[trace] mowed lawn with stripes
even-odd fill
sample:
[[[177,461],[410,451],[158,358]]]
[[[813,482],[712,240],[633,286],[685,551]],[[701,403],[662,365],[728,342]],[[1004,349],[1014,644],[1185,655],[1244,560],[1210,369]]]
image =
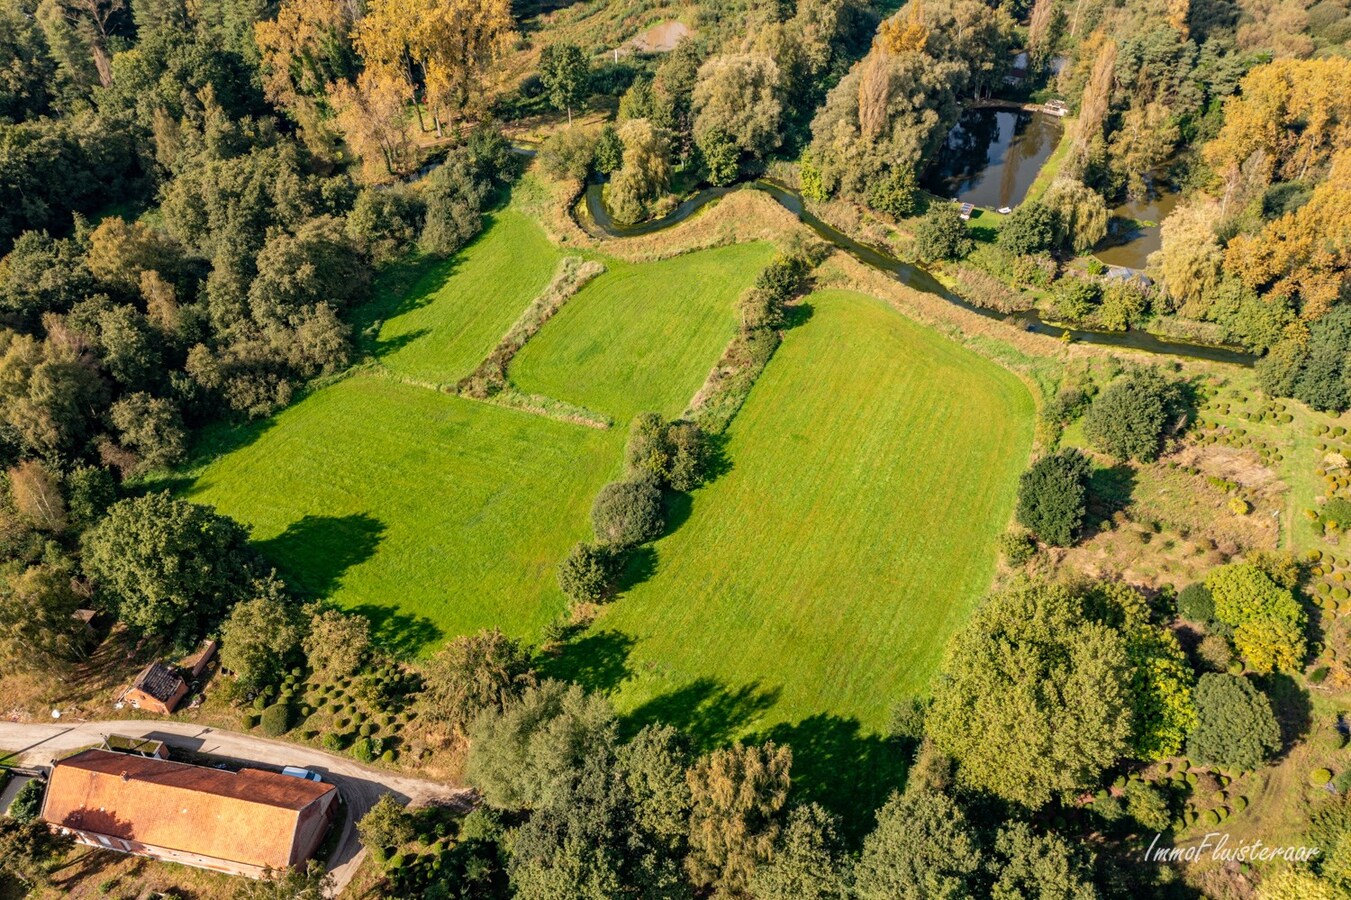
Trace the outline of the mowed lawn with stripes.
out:
[[[641,561],[643,579],[614,601],[559,669],[604,671],[621,709],[645,717],[736,716],[718,725],[724,735],[742,734],[824,713],[853,718],[868,728],[882,727],[894,700],[925,694],[950,635],[961,625],[992,581],[996,539],[1010,520],[1019,473],[1027,462],[1033,438],[1034,402],[1017,377],[870,298],[837,290],[811,295],[809,320],[788,333],[732,426],[725,452],[731,470],[692,495],[686,519]],[[587,654],[623,658],[622,664],[587,660]]]

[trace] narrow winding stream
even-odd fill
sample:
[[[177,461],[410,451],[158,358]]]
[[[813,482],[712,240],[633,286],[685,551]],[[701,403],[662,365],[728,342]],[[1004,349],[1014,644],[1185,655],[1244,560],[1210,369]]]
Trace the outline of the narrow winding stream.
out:
[[[908,286],[939,297],[970,312],[1036,333],[1057,337],[1067,333],[1076,341],[1198,359],[1248,366],[1255,362],[1255,357],[1239,349],[1166,339],[1145,331],[1107,332],[1088,330],[1046,322],[1034,311],[1007,314],[975,306],[950,291],[922,267],[905,262],[877,249],[854,240],[807,211],[800,194],[787,187],[764,179],[741,185],[705,188],[682,202],[671,212],[657,219],[630,226],[616,224],[605,207],[600,183],[589,183],[585,193],[585,203],[590,222],[592,232],[604,237],[626,237],[653,233],[678,224],[706,205],[735,190],[752,189],[766,193],[824,239],[866,264],[882,271]]]

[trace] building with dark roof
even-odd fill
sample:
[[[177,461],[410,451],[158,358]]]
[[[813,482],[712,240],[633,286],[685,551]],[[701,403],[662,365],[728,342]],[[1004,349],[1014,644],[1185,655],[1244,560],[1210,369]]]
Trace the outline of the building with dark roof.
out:
[[[52,769],[41,816],[46,823],[88,845],[233,874],[259,877],[267,870],[302,864],[316,852],[333,817],[338,792],[332,785],[255,769],[234,772],[94,749],[57,762]]]
[[[123,701],[138,709],[167,714],[172,712],[188,691],[188,685],[175,668],[157,661],[144,668],[123,696]]]

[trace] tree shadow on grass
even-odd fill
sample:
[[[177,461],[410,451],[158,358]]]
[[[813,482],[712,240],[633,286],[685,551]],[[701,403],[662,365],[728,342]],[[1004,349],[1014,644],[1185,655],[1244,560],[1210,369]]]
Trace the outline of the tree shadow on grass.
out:
[[[580,636],[565,644],[554,654],[540,658],[536,667],[541,677],[558,679],[577,683],[592,691],[607,693],[615,689],[631,675],[627,660],[637,639],[615,630],[605,630]]]
[[[868,813],[881,807],[891,793],[904,787],[913,748],[906,743],[863,732],[859,720],[828,714],[817,714],[794,724],[777,725],[756,736],[755,741],[769,740],[792,747],[792,793],[798,802],[815,802],[839,816],[842,837],[852,846],[858,846],[873,826],[873,817]]]
[[[228,420],[210,422],[199,428],[194,436],[185,462],[173,470],[148,474],[132,484],[124,484],[122,490],[129,496],[139,496],[166,491],[173,495],[191,499],[194,485],[198,479],[196,472],[213,461],[252,444],[275,425],[275,416],[264,419],[241,422]]]
[[[1136,472],[1124,463],[1106,468],[1094,468],[1090,474],[1088,490],[1089,494],[1087,504],[1089,525],[1093,527],[1102,521],[1110,519],[1113,514],[1126,508],[1131,502],[1136,482]]]
[[[784,321],[783,330],[790,330],[807,324],[814,315],[814,306],[804,298],[784,306]]]
[[[623,725],[627,737],[649,724],[662,723],[673,726],[685,734],[694,750],[702,752],[729,743],[757,718],[776,703],[781,693],[780,687],[763,688],[758,681],[733,689],[712,678],[703,677],[647,702],[625,717]]]
[[[693,498],[691,494],[685,492],[665,491],[662,497],[663,526],[661,537],[665,537],[672,534],[688,521],[691,515],[693,507]]]
[[[271,539],[256,542],[256,546],[265,557],[274,563],[291,586],[312,597],[322,597],[331,594],[338,586],[342,576],[348,569],[369,559],[375,554],[385,530],[384,524],[367,513],[336,517],[307,515],[289,525],[282,533]]]
[[[615,593],[621,594],[653,577],[658,570],[658,556],[655,548],[650,545],[643,545],[626,552],[623,565],[615,585]]]
[[[411,659],[442,638],[444,633],[427,617],[403,612],[395,608],[371,604],[348,608],[371,622],[371,640],[373,645],[397,659]]]
[[[1310,697],[1289,674],[1277,673],[1258,678],[1259,686],[1269,699],[1280,729],[1282,746],[1279,756],[1284,757],[1294,745],[1308,734],[1312,724],[1313,709]]]

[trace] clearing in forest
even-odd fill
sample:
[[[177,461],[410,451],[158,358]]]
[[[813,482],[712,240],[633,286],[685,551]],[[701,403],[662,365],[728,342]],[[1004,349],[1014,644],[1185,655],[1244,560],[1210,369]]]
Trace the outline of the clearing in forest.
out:
[[[474,369],[528,305],[548,284],[562,254],[551,244],[541,228],[513,205],[489,214],[483,234],[450,260],[397,266],[377,284],[377,297],[357,316],[360,329],[375,328],[371,350],[390,371],[413,379],[451,386]]]
[[[994,572],[996,539],[1010,520],[1019,473],[1027,462],[1033,435],[1034,402],[1023,384],[1010,373],[863,295],[828,290],[809,297],[810,319],[787,334],[730,430],[725,450],[729,471],[691,496],[688,508],[671,510],[680,526],[639,556],[634,577],[643,579],[626,590],[557,664],[559,673],[573,672],[616,690],[617,705],[638,720],[659,719],[723,739],[822,714],[853,718],[869,730],[881,727],[894,700],[925,694],[949,637],[987,590]]]

